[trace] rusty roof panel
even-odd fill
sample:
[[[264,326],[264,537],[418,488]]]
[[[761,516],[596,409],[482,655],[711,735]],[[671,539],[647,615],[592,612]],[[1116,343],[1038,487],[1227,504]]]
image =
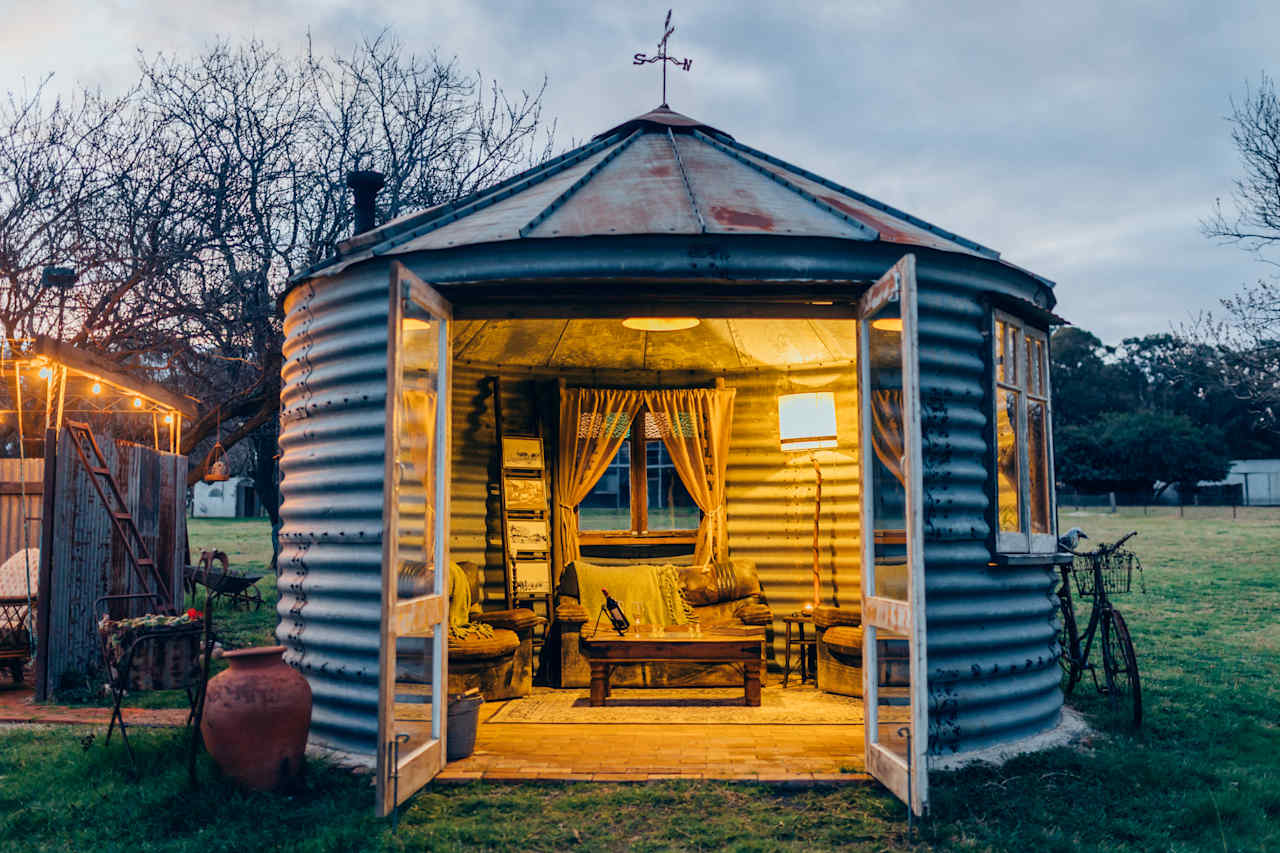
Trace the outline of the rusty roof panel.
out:
[[[519,239],[519,230],[542,211],[609,154],[615,146],[610,146],[546,179],[484,209],[462,217],[442,227],[424,234],[394,248],[389,253],[404,253],[428,249],[441,249],[461,245]]]
[[[861,231],[814,205],[799,195],[704,142],[688,135],[676,135],[675,139],[689,182],[690,188],[710,233],[754,233],[786,235],[826,236],[850,239],[866,239]]]
[[[557,237],[608,234],[673,233],[699,233],[700,227],[690,203],[670,141],[665,133],[648,133],[642,135],[624,152],[566,200],[564,204],[528,233],[530,237]]]

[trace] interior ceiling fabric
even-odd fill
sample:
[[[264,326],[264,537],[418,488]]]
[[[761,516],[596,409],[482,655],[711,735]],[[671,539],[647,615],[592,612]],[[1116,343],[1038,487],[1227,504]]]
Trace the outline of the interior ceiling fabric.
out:
[[[722,369],[765,367],[778,368],[855,360],[854,321],[835,319],[734,319],[708,318],[688,330],[649,332],[625,328],[620,319],[498,319],[458,321],[454,339],[454,357],[466,362],[541,367],[571,367],[649,370],[705,370],[710,364]]]

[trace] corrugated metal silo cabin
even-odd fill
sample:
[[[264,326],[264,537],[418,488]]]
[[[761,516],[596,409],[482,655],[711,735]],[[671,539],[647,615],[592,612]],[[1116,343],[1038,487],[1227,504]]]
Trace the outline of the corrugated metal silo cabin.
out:
[[[461,558],[487,565],[488,597],[506,600],[493,488],[498,469],[492,377],[499,378],[504,425],[554,424],[556,386],[671,388],[722,384],[736,391],[726,483],[728,555],[755,561],[776,618],[811,602],[814,477],[808,456],[780,449],[778,398],[794,393],[833,391],[838,410],[836,448],[816,451],[823,468],[820,601],[862,608],[865,672],[875,673],[876,635],[910,636],[910,740],[881,736],[875,723],[877,678],[866,678],[867,768],[919,811],[927,804],[927,769],[949,757],[1019,741],[1057,727],[1061,710],[1051,579],[1056,537],[1047,406],[1047,334],[1054,300],[1050,282],[1000,260],[998,253],[737,142],[733,137],[662,107],[607,131],[583,146],[481,193],[382,225],[342,243],[339,255],[298,277],[286,293],[282,417],[283,521],[278,635],[314,691],[313,741],[379,762],[380,809],[407,795],[443,765],[441,693],[421,685],[443,677],[444,573],[432,569]],[[626,318],[698,318],[698,326],[680,331],[635,331],[622,324]],[[434,662],[416,675],[418,703],[395,680],[407,660]],[[406,712],[423,723],[401,744]],[[415,566],[415,584],[384,570]],[[556,441],[546,432],[543,452],[554,458]],[[566,546],[553,524],[556,553]]]

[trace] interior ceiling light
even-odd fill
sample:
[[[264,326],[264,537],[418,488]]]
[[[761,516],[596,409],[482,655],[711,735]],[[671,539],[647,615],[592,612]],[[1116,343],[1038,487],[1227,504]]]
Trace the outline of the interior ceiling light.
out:
[[[700,322],[699,318],[689,317],[630,317],[622,321],[624,326],[631,329],[646,331],[676,331],[696,327]]]
[[[901,332],[903,327],[901,318],[881,318],[872,321],[872,327],[881,331],[892,332]]]

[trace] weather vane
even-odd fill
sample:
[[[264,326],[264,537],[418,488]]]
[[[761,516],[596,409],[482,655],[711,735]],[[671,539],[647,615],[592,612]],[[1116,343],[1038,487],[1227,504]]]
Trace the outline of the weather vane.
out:
[[[667,107],[666,75],[668,62],[676,65],[687,72],[691,69],[692,59],[686,58],[680,59],[670,56],[667,52],[668,39],[675,32],[675,28],[670,24],[672,12],[669,8],[664,24],[664,35],[658,43],[658,53],[650,57],[642,53],[636,53],[633,57],[633,65],[641,65],[656,62],[661,63],[662,71],[662,106]]]

